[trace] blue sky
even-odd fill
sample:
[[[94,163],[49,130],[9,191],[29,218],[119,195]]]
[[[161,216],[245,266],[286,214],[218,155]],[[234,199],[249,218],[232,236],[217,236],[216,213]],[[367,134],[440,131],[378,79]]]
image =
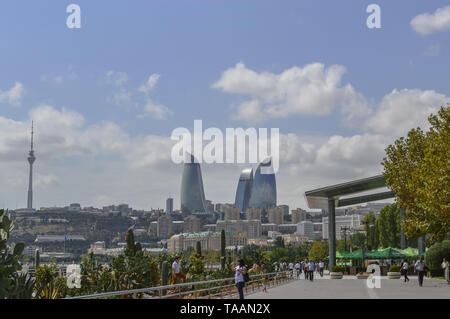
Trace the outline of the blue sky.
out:
[[[388,130],[378,131],[363,124],[364,117],[355,120],[352,125],[343,124],[340,108],[336,107],[321,115],[314,115],[286,109],[284,117],[270,116],[257,123],[234,116],[250,96],[260,101],[265,100],[254,91],[240,93],[225,84],[213,87],[228,69],[233,69],[240,62],[257,74],[280,74],[295,67],[302,68],[313,63],[321,63],[326,70],[333,65],[344,66],[345,72],[341,74],[339,88],[348,84],[362,97],[375,117],[382,106],[381,101],[395,89],[432,91],[432,101],[445,101],[450,94],[448,76],[450,68],[450,31],[445,27],[425,36],[411,27],[411,20],[419,14],[434,12],[449,5],[448,1],[211,1],[54,1],[2,1],[0,13],[0,92],[7,92],[17,81],[24,87],[19,104],[0,99],[0,117],[13,121],[25,139],[31,111],[44,104],[61,113],[63,107],[81,116],[85,121],[73,134],[104,123],[115,123],[130,140],[150,135],[165,138],[177,127],[192,128],[194,119],[202,119],[205,127],[215,126],[220,128],[245,126],[279,127],[282,134],[294,134],[303,143],[316,145],[315,158],[325,152],[322,147],[330,144],[330,136],[346,138],[367,134],[388,137]],[[103,184],[94,181],[89,192],[70,197],[62,181],[90,176],[99,181],[116,173],[105,168],[104,175],[94,176],[106,161],[116,161],[111,154],[49,156],[46,165],[42,161],[43,153],[39,154],[39,130],[44,131],[43,122],[37,122],[37,165],[41,165],[42,178],[54,176],[57,182],[46,185],[56,193],[51,197],[43,188],[38,201],[40,205],[64,204],[73,201],[100,205],[101,201],[89,196],[97,191],[113,201],[128,201],[142,208],[163,206],[166,193],[177,197],[180,182],[176,174],[166,179],[174,181],[164,185],[154,180],[156,193],[147,198],[143,195],[120,196],[120,186],[105,189]],[[307,187],[367,175],[366,163],[359,170],[314,178],[313,171],[322,169],[313,161],[306,166],[296,163],[287,163],[286,178],[296,172],[312,176],[293,178],[283,186],[283,174],[278,178],[280,199],[294,206],[305,206],[301,194]],[[234,190],[224,195],[222,189],[236,188],[239,168],[232,170],[237,177],[225,183],[220,176],[210,175],[207,184],[213,201],[234,201]],[[66,28],[66,8],[71,2],[81,6],[82,28],[77,30]],[[366,24],[366,8],[371,2],[381,6],[382,29],[367,29]],[[22,183],[17,183],[0,203],[23,206],[26,198]],[[167,111],[163,119],[145,111],[147,98]],[[146,98],[139,89],[153,73],[159,77]],[[8,159],[0,162],[1,167],[23,168],[25,162]],[[145,164],[140,168],[145,170],[150,181],[155,167]],[[127,189],[136,189],[143,186],[131,179],[126,185]],[[118,86],[114,84],[117,78],[108,77],[108,73],[126,77]],[[61,131],[55,129],[46,133],[48,137]],[[284,198],[283,189],[295,191]],[[378,150],[373,163],[380,163]],[[119,92],[125,100],[115,101]],[[67,173],[78,165],[79,172]],[[71,134],[62,138],[71,140]],[[440,105],[427,105],[435,109]],[[82,185],[81,181],[70,189]],[[12,141],[4,140],[6,146]]]

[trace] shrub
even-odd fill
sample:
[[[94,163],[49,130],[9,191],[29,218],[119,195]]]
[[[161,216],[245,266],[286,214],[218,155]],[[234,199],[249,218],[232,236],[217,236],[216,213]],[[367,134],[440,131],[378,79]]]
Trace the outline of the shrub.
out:
[[[332,272],[344,272],[345,270],[345,268],[341,266],[337,265],[336,265],[332,267]]]
[[[392,265],[391,267],[390,265],[389,272],[399,272],[400,270],[400,266],[398,265]]]
[[[435,244],[429,248],[426,254],[425,261],[429,269],[438,272],[441,270],[441,265],[443,258],[450,260],[450,240],[445,240],[443,241]]]

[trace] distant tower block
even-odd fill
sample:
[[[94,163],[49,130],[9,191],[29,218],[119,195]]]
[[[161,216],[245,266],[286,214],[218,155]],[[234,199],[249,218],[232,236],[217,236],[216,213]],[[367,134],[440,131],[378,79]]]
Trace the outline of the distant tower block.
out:
[[[33,123],[32,121],[31,136],[31,148],[29,152],[28,161],[30,166],[29,173],[29,184],[28,193],[27,208],[32,210],[33,206],[33,164],[36,158],[34,154],[33,145],[33,138],[34,132],[33,127]]]
[[[173,212],[173,198],[170,197],[166,199],[166,213],[168,214],[172,214]]]
[[[182,178],[181,189],[181,210],[183,213],[206,212],[206,203],[201,172],[200,165],[195,159],[193,155],[187,154],[184,165]]]

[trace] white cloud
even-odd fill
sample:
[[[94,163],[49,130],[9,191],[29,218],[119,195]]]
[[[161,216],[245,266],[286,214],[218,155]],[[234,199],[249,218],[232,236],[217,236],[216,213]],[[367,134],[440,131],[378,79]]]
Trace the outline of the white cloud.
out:
[[[406,135],[409,130],[418,126],[426,130],[429,126],[427,119],[431,113],[436,113],[440,106],[444,105],[450,101],[450,97],[444,95],[431,90],[409,89],[399,90],[395,89],[390,93],[385,95],[375,112],[367,121],[366,125],[371,131],[390,136],[397,137]]]
[[[156,104],[152,101],[148,98],[145,107],[145,111],[150,114],[155,118],[159,120],[167,119],[167,117],[173,115],[173,112],[165,106]]]
[[[60,185],[61,181],[59,177],[54,174],[46,174],[48,175],[40,174],[36,174],[34,186],[38,187],[47,188],[53,186],[55,186]]]
[[[134,88],[132,91],[124,86],[128,81],[128,75],[124,72],[108,71],[106,74],[106,83],[114,85],[117,88],[107,100],[109,102],[119,106],[132,107],[136,107],[141,104]],[[156,85],[160,77],[159,74],[154,73],[149,76],[148,80],[136,90],[144,94],[145,96],[144,108],[145,114],[140,114],[136,116],[139,118],[143,118],[149,116],[160,121],[166,119],[174,113],[167,107],[163,105],[155,103],[150,97],[150,93]]]
[[[149,94],[151,90],[155,87],[160,77],[160,75],[155,73],[150,75],[148,80],[142,85],[139,88],[139,90],[147,95]]]
[[[260,122],[274,118],[285,118],[291,115],[300,114],[307,114],[324,115],[329,114],[335,109],[339,109],[347,121],[369,114],[370,110],[367,103],[362,94],[355,91],[351,84],[342,85],[341,80],[346,68],[339,65],[333,65],[327,68],[322,63],[313,63],[302,67],[293,67],[278,74],[267,72],[256,72],[248,68],[241,62],[234,67],[224,71],[219,80],[212,85],[213,88],[221,89],[225,92],[248,96],[250,99],[238,104],[234,118],[252,123]]]
[[[128,74],[125,72],[123,72],[111,70],[107,72],[105,77],[106,83],[116,85],[114,86],[120,87],[124,85],[124,84],[128,82]]]
[[[434,33],[434,32],[450,30],[450,5],[442,8],[438,8],[433,14],[425,13],[418,15],[411,20],[411,27],[418,33],[424,35],[428,35]]]
[[[14,86],[10,89],[8,91],[4,91],[4,92],[0,91],[0,103],[7,102],[10,104],[15,105],[20,105],[24,94],[24,89],[22,83],[18,82],[15,82]]]

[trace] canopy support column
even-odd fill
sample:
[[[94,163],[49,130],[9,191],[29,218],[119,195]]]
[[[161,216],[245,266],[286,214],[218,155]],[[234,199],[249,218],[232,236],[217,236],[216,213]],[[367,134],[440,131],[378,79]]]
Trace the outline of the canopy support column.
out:
[[[336,265],[336,235],[335,214],[335,200],[333,199],[328,199],[328,220],[329,254],[329,268],[331,272],[332,267]]]

